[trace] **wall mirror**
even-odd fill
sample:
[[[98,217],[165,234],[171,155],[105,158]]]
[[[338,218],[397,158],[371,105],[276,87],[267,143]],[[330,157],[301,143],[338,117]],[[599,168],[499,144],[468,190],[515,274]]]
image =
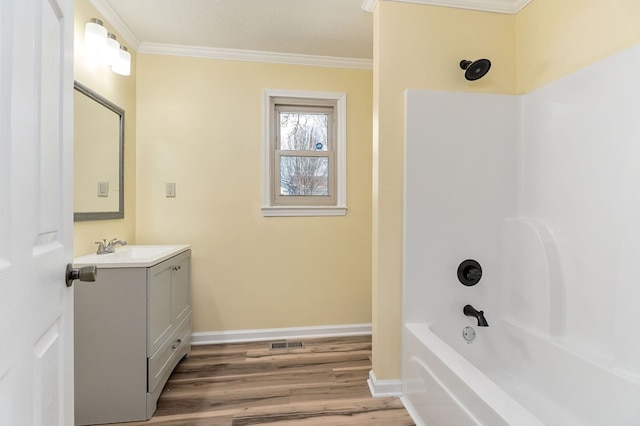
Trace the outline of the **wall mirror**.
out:
[[[83,221],[118,219],[124,218],[124,166],[123,162],[124,136],[124,110],[102,96],[76,81],[74,87],[74,221]]]

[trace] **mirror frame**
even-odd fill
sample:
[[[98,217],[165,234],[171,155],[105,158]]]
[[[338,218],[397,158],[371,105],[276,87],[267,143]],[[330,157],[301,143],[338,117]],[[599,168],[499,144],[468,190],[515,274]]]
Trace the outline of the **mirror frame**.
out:
[[[74,89],[100,104],[115,113],[119,116],[119,139],[118,143],[119,157],[119,208],[117,211],[97,212],[74,212],[74,221],[88,221],[103,220],[120,219],[124,219],[124,131],[125,111],[114,103],[77,81],[74,81]]]

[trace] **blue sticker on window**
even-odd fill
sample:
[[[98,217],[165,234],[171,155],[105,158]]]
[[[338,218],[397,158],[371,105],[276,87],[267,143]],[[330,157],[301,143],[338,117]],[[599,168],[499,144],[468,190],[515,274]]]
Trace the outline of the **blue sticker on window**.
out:
[[[317,143],[316,144],[316,149],[318,150],[322,150],[323,146],[323,144],[319,142]]]

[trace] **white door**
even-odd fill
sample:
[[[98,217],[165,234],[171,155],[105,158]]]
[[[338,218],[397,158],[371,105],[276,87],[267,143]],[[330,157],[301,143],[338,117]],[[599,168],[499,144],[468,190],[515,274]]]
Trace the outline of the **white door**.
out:
[[[65,285],[65,265],[72,260],[72,184],[73,0],[0,0],[0,426],[46,425],[73,425],[73,291]]]

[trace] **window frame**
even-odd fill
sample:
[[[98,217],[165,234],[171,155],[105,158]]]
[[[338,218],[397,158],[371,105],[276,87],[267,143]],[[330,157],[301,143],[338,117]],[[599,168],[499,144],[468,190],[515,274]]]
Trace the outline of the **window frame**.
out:
[[[337,205],[336,188],[336,155],[335,115],[336,109],[335,102],[316,99],[302,101],[297,98],[272,97],[269,107],[273,109],[271,118],[273,127],[271,136],[270,147],[273,156],[272,163],[273,171],[272,175],[271,202],[272,206],[333,206]],[[328,195],[305,195],[299,196],[281,195],[279,189],[281,185],[281,157],[312,157],[327,158],[328,166]],[[282,112],[291,112],[327,114],[330,118],[327,124],[327,151],[297,150],[284,150],[278,146],[281,141],[279,114]]]
[[[263,95],[263,185],[262,216],[334,216],[345,215],[347,211],[346,196],[346,94],[335,92],[320,92],[265,89]],[[279,196],[280,170],[279,160],[282,154],[286,155],[296,151],[281,151],[277,149],[277,137],[280,130],[276,124],[277,105],[308,107],[309,108],[333,106],[333,121],[328,130],[332,133],[333,142],[328,149],[317,154],[305,150],[303,156],[320,156],[329,158],[329,186],[335,192],[329,196]]]

